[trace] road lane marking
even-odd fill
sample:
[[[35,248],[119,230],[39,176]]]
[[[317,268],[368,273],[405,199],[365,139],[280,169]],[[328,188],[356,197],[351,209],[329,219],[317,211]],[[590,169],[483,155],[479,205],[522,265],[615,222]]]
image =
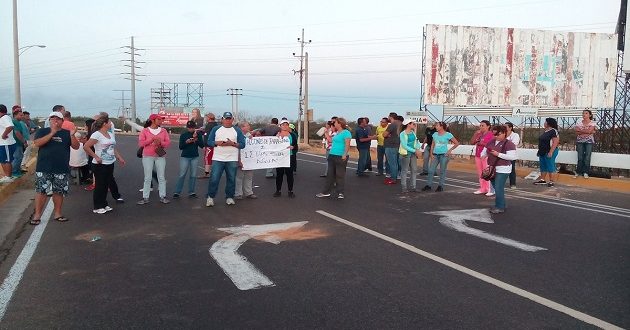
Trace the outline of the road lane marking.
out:
[[[630,218],[630,210],[602,204],[598,204],[563,198],[559,198],[558,201],[548,200],[549,196],[530,192],[519,191],[515,193],[524,193],[539,197],[538,199],[524,196],[520,196],[512,193],[506,193],[506,197],[514,198],[561,206],[577,209],[593,212],[617,216],[621,217]],[[444,183],[448,186],[470,190],[476,190],[476,188],[468,186],[463,186],[450,183]],[[447,181],[454,181],[467,184],[474,184],[476,183],[463,180],[447,178]],[[595,204],[591,207],[587,207],[578,205],[569,205],[568,202],[578,204]],[[326,164],[324,163],[310,160],[300,159],[300,161],[318,164]],[[314,155],[308,154],[309,156],[320,157],[319,155]],[[356,167],[347,167],[351,169],[356,169]],[[602,210],[593,208],[594,207],[602,208],[600,209]],[[417,179],[417,181],[422,181],[421,179]]]
[[[552,309],[568,315],[589,324],[606,329],[623,329],[615,325],[571,308],[504,282],[461,265],[455,263],[415,247],[411,245],[395,239],[370,229],[354,223],[329,213],[322,210],[315,211],[321,215],[393,244],[414,253],[441,264],[452,269],[468,275],[487,283]]]
[[[459,210],[428,212],[423,212],[427,214],[440,216],[439,222],[443,225],[454,230],[474,236],[516,248],[528,252],[536,252],[548,249],[527,244],[511,239],[497,235],[491,234],[478,229],[469,227],[466,223],[466,220],[487,223],[494,223],[491,217],[489,210],[484,208],[485,209],[473,209]]]
[[[244,257],[237,252],[238,248],[249,239],[256,237],[269,243],[278,244],[284,240],[281,236],[273,234],[275,233],[304,226],[308,221],[283,223],[260,225],[249,225],[237,227],[219,228],[217,229],[232,234],[219,240],[213,244],[209,250],[210,254],[236,286],[239,290],[247,290],[265,287],[275,286],[275,284]]]
[[[0,287],[0,320],[3,319],[9,303],[22,278],[25,271],[35,251],[52,214],[54,206],[52,199],[50,199],[41,217],[41,222],[39,225],[35,226],[32,233],[17,259]]]

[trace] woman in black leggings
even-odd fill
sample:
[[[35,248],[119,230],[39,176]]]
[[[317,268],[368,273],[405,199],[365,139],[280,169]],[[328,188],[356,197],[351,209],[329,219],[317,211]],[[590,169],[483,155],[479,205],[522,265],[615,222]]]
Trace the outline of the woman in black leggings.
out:
[[[276,191],[273,196],[276,197],[280,197],[284,176],[286,175],[287,179],[288,191],[288,196],[294,199],[293,186],[294,182],[293,171],[295,159],[291,157],[290,166],[288,167],[284,167],[276,168]],[[293,141],[294,137],[290,133],[290,129],[288,120],[282,120],[280,123],[280,127],[281,129],[277,136],[281,138],[288,138],[290,143],[289,149],[293,149]]]

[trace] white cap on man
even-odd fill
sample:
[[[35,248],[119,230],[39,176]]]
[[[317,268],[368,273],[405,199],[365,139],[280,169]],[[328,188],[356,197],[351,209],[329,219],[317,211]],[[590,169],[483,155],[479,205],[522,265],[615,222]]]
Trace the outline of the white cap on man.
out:
[[[64,119],[63,114],[60,112],[58,112],[54,111],[56,112],[51,112],[49,116],[48,117],[48,118],[53,117],[57,117],[61,119]]]

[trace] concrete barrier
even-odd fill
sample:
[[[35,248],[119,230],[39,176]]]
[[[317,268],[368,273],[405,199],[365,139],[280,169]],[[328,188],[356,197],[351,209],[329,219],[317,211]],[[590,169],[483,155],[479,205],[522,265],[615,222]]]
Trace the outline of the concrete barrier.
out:
[[[598,167],[624,169],[630,169],[630,154],[623,154],[603,153],[593,152],[591,155],[591,166]],[[555,163],[562,164],[577,164],[577,151],[564,151],[560,150]],[[519,148],[517,152],[519,160],[532,161],[538,161],[537,149],[525,149]],[[454,155],[473,155],[474,145],[459,145],[453,152]],[[377,141],[373,140],[371,144],[371,148],[377,148]],[[356,146],[356,141],[352,138],[351,143],[352,147]],[[450,148],[453,145],[449,145]]]

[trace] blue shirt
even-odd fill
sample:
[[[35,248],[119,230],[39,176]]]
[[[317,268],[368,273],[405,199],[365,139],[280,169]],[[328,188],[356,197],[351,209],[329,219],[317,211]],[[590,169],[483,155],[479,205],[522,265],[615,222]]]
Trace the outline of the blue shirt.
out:
[[[370,128],[368,127],[363,128],[359,126],[359,127],[356,128],[356,134],[355,134],[357,149],[369,149],[371,145],[371,140],[366,141],[364,142],[360,142],[360,139],[364,138],[368,138],[371,132]]]
[[[349,130],[345,129],[340,132],[339,132],[334,136],[332,138],[332,144],[329,155],[344,156],[345,156],[345,140],[350,138],[351,140],[352,136]]]
[[[448,145],[449,141],[453,138],[453,135],[449,132],[445,132],[443,136],[438,134],[440,133],[436,132],[432,134],[433,138],[433,141],[435,144],[433,151],[434,154],[443,154],[447,153],[448,149]]]

